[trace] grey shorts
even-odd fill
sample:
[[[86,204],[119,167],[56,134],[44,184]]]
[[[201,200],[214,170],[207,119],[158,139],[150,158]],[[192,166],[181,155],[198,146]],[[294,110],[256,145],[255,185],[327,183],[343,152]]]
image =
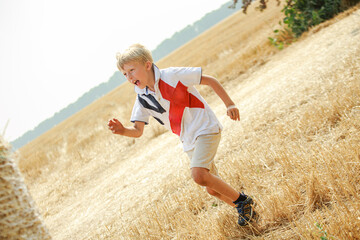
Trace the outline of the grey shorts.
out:
[[[200,135],[196,140],[194,149],[191,150],[186,152],[190,159],[190,168],[197,167],[205,168],[210,170],[211,174],[218,175],[218,173],[214,160],[217,150],[221,137],[221,132],[214,134]]]

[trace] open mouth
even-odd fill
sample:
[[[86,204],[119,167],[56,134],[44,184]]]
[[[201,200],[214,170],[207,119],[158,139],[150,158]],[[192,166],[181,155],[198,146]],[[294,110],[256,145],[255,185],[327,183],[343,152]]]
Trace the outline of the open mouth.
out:
[[[139,82],[141,81],[137,80],[133,83],[137,86],[141,83]]]

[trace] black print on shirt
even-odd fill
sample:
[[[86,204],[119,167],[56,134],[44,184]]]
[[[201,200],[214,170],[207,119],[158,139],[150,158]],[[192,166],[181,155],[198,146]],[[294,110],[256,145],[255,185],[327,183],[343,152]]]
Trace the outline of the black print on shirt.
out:
[[[154,96],[150,95],[142,94],[142,96],[146,97],[157,107],[155,107],[151,105],[144,99],[138,95],[139,101],[143,107],[157,112],[162,114],[162,113],[166,112],[166,111],[159,103],[155,98]]]
[[[155,97],[150,94],[148,95],[144,94],[140,95],[142,96],[138,95],[138,97],[139,101],[144,108],[152,110],[161,114],[167,111],[159,104],[159,103],[155,98]],[[155,106],[150,105],[144,98],[140,97],[143,96],[149,99]],[[164,123],[158,118],[154,117],[160,124],[164,125]]]
[[[165,125],[164,124],[160,119],[153,116],[155,120],[156,119],[161,125]]]

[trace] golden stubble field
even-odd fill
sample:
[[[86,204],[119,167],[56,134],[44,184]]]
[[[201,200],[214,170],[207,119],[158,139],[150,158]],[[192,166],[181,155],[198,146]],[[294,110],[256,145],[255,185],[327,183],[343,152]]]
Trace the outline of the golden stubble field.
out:
[[[135,95],[130,84],[124,84],[19,150],[21,155],[19,165],[27,184],[49,230],[54,239],[318,239],[360,239],[360,10],[353,10],[312,31],[297,42],[280,52],[270,46],[267,40],[281,18],[280,7],[270,0],[268,9],[262,13],[254,10],[253,5],[246,16],[238,12],[157,63],[159,67],[178,66],[202,66],[204,73],[216,76],[239,106],[242,118],[241,122],[233,122],[226,117],[226,111],[220,100],[210,91],[204,87],[199,88],[225,127],[217,156],[217,163],[221,176],[233,186],[252,195],[257,202],[257,210],[261,216],[258,222],[248,227],[239,228],[236,223],[237,215],[233,209],[211,197],[191,180],[187,159],[176,136],[166,131],[154,121],[145,130],[144,136],[139,139],[131,139],[114,135],[106,128],[108,119],[116,117],[124,122],[128,122]]]

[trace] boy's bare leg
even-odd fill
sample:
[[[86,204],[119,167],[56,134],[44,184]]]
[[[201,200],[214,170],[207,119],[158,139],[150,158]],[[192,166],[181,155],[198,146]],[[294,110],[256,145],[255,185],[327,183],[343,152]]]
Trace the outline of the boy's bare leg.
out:
[[[237,200],[240,194],[240,193],[233,188],[228,184],[218,177],[210,173],[208,169],[204,168],[195,167],[191,169],[192,175],[192,177],[196,183],[202,186],[205,186],[209,194],[210,194],[216,197],[232,206],[236,205],[232,202],[236,200]]]
[[[235,207],[235,205],[231,199],[223,195],[208,187],[206,187],[207,192],[211,195],[221,200],[222,201],[223,201],[233,207]]]

